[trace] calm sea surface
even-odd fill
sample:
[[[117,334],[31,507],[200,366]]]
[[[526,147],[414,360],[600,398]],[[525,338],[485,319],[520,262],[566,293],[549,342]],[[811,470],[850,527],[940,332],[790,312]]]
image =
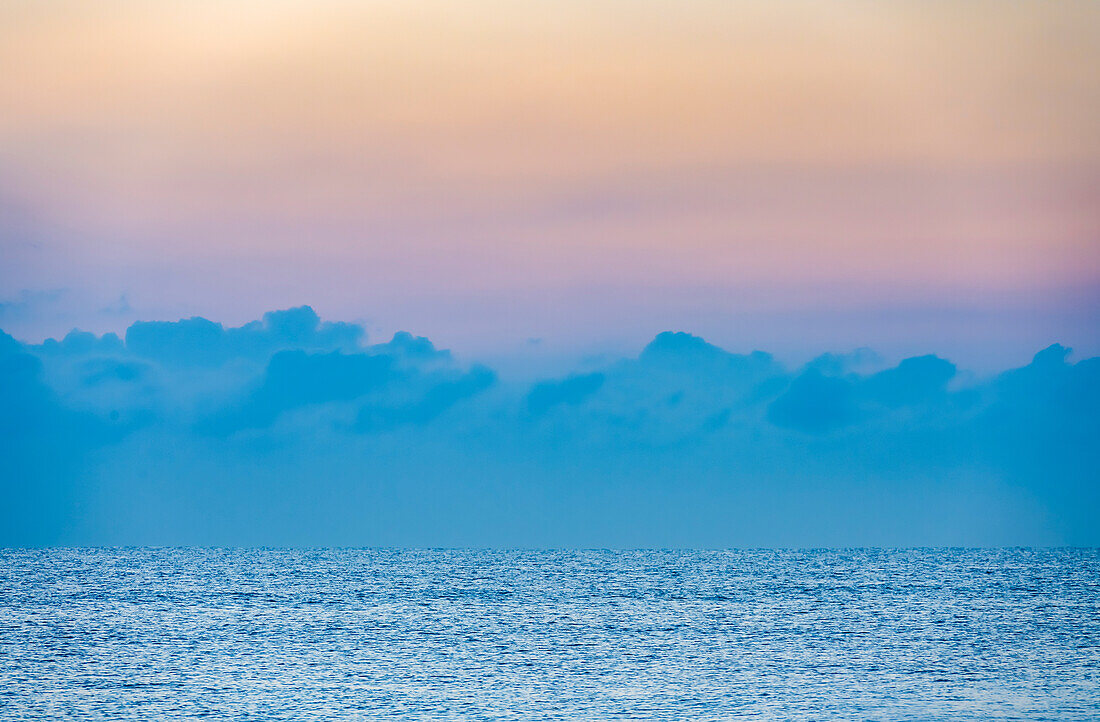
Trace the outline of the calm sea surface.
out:
[[[154,549],[0,550],[0,719],[378,719],[868,719],[1100,719],[1100,550],[628,551],[463,551]]]

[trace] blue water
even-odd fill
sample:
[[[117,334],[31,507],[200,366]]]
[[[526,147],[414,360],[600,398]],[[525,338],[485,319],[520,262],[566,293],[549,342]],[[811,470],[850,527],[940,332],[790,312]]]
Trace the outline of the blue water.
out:
[[[142,549],[0,551],[0,717],[7,719],[380,719],[824,719],[1100,719],[1100,554],[1097,550],[687,551],[463,551]]]

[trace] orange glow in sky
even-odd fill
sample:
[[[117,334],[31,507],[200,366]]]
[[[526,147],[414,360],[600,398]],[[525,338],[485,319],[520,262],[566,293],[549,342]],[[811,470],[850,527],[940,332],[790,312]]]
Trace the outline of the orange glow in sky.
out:
[[[268,309],[307,301],[336,316],[380,319],[453,340],[555,333],[554,323],[590,338],[653,313],[655,323],[721,325],[720,317],[878,308],[1054,308],[1056,314],[1096,311],[1100,275],[1100,5],[1094,2],[872,1],[653,0],[644,2],[304,2],[127,2],[9,2],[0,7],[0,190],[5,298],[27,290],[72,289],[104,301],[125,294],[138,313],[204,313],[242,321]],[[108,319],[81,318],[106,329]]]

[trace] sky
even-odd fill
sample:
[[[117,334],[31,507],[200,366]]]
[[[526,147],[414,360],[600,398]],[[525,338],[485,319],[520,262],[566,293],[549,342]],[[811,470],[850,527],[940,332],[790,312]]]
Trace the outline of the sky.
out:
[[[1026,362],[1036,349],[1056,341],[1093,353],[1100,352],[1100,10],[1094,2],[795,1],[478,2],[207,1],[85,2],[9,0],[0,6],[0,304],[0,326],[28,342],[83,329],[122,332],[131,321],[206,316],[239,325],[272,309],[309,304],[327,317],[355,320],[383,334],[406,328],[481,358],[584,355],[630,352],[664,329],[689,330],[735,348],[764,348],[801,362],[819,352],[871,345],[896,357],[937,351],[988,371]]]
[[[0,544],[151,543],[610,546],[1100,544],[1096,451],[1100,317],[1100,5],[1090,0],[805,0],[397,1],[293,0],[0,0],[0,454]]]

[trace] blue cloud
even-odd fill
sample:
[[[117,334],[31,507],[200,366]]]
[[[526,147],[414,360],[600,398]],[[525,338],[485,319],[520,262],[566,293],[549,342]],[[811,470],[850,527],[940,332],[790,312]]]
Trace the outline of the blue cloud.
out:
[[[597,392],[605,382],[605,375],[601,373],[591,373],[582,375],[574,375],[560,381],[548,381],[537,384],[531,389],[526,398],[526,406],[529,412],[535,415],[543,414],[553,407],[564,404],[577,405]]]
[[[229,433],[240,429],[268,427],[284,412],[308,406],[352,400],[392,382],[400,373],[395,370],[392,357],[383,355],[349,354],[338,352],[311,354],[301,350],[278,351],[271,357],[258,388],[251,392],[241,404],[224,410],[202,426],[217,433]]]
[[[693,374],[701,373],[720,374],[740,378],[765,374],[778,368],[771,355],[760,351],[754,351],[749,354],[734,354],[717,347],[694,335],[682,332],[662,332],[644,348],[639,358],[640,363],[647,366],[686,370]]]
[[[43,365],[40,359],[24,350],[23,346],[6,334],[0,332],[0,403],[0,436],[7,442],[9,451],[28,440],[39,441],[56,441],[60,443],[95,444],[112,436],[106,428],[97,423],[95,417],[67,408],[42,378]]]
[[[370,350],[374,353],[391,355],[402,360],[415,363],[432,362],[447,362],[451,360],[451,355],[449,351],[436,349],[430,340],[424,337],[417,337],[407,332],[401,331],[396,333],[388,343],[374,345]]]
[[[109,446],[123,437],[128,429],[115,418],[104,419],[91,412],[69,408],[43,379],[43,363],[8,335],[0,332],[0,486],[0,543],[48,543],[73,522],[81,507],[80,480],[86,470],[87,455],[92,451]]]
[[[44,291],[35,291],[24,289],[13,299],[0,302],[0,321],[10,322],[19,320],[29,315],[40,313],[57,303],[66,293],[60,289]]]
[[[446,374],[433,374],[422,380],[412,398],[401,402],[366,404],[359,410],[355,427],[360,432],[378,431],[408,424],[420,425],[429,423],[459,403],[475,396],[490,388],[496,382],[496,373],[482,366],[477,366],[472,369],[453,378]]]
[[[947,385],[956,374],[956,367],[951,363],[932,355],[904,359],[897,367],[882,371],[867,378],[860,386],[861,392],[870,400],[888,407],[894,408],[928,402],[943,397],[947,392]]]
[[[145,363],[133,361],[124,361],[107,358],[91,358],[80,365],[82,383],[89,387],[99,386],[113,382],[126,383],[132,383],[146,378],[150,368]]]
[[[839,376],[851,373],[863,374],[872,373],[882,368],[885,364],[883,360],[874,350],[867,348],[860,348],[848,353],[825,353],[815,358],[806,365],[807,370],[812,369],[829,376]]]
[[[119,354],[125,352],[125,346],[122,340],[114,333],[109,333],[98,337],[92,333],[73,330],[60,341],[53,339],[48,339],[41,345],[33,350],[41,354],[48,355],[63,355],[76,356],[92,354]]]
[[[840,368],[829,360],[815,359],[768,408],[767,419],[776,425],[806,432],[823,432],[843,427],[881,415],[887,411],[946,401],[948,384],[956,374],[956,367],[949,362],[931,355],[905,359],[897,366],[865,377],[857,374],[827,375],[821,369],[835,372]]]
[[[500,380],[491,368],[463,363],[425,338],[403,332],[370,346],[359,325],[324,322],[309,308],[300,306],[232,329],[202,318],[133,324],[123,337],[72,332],[60,340],[30,346],[0,333],[0,447],[7,462],[0,482],[0,543],[252,543],[428,543],[658,543],[692,544],[767,543],[1100,543],[1100,497],[1095,470],[1100,467],[1100,358],[1071,362],[1069,350],[1056,344],[1038,353],[1029,365],[983,380],[960,374],[950,361],[928,354],[889,367],[871,351],[822,355],[800,369],[786,368],[766,352],[731,353],[689,333],[660,333],[634,357],[606,361],[593,371],[525,384]],[[285,507],[312,519],[292,540],[260,522]],[[651,541],[632,535],[639,517],[650,518]],[[336,537],[327,519],[341,519],[345,536]]]
[[[769,421],[778,426],[809,432],[825,431],[853,423],[859,418],[859,410],[856,402],[854,384],[849,380],[825,376],[812,368],[796,378],[785,392],[768,406],[767,417]]]
[[[220,324],[198,317],[172,322],[136,322],[126,331],[125,346],[130,353],[171,365],[217,366],[235,358],[265,359],[278,350],[289,349],[324,351],[358,349],[365,336],[363,329],[355,324],[322,322],[312,308],[304,306],[298,308],[266,313],[261,321],[255,321],[238,328],[225,328]]]

